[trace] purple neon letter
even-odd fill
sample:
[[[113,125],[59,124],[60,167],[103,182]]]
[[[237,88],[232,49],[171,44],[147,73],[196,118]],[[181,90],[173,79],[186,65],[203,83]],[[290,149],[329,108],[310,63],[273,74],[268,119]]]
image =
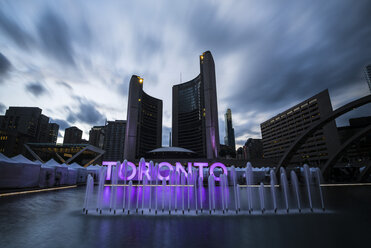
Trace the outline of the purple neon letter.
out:
[[[139,177],[138,175],[139,180],[142,180],[143,178],[143,174],[145,174],[147,178],[147,180],[151,180],[151,177],[149,172],[150,172],[149,164],[148,162],[142,163],[140,161],[139,166]]]
[[[208,163],[200,162],[195,162],[194,165],[195,166],[199,167],[199,177],[202,177],[203,179],[203,167],[208,167]]]
[[[106,180],[110,180],[111,178],[111,168],[114,164],[115,166],[117,162],[111,161],[104,161],[103,160],[102,165],[106,165],[107,167],[107,169]]]
[[[127,180],[132,180],[135,176],[137,172],[137,169],[134,163],[130,162],[126,162],[128,163],[126,164],[132,168],[132,172],[130,176],[127,176]]]
[[[214,174],[214,170],[217,166],[218,167],[222,168],[223,171],[226,176],[227,176],[228,172],[227,173],[227,169],[225,165],[219,162],[215,162],[217,163],[212,164],[210,168],[210,175],[214,175],[214,177],[216,181],[220,181],[220,177],[216,177]]]
[[[165,179],[167,182],[170,178],[170,171],[173,171],[174,169],[172,165],[170,163],[166,162],[161,162],[158,167],[158,179],[161,180]],[[165,166],[169,168],[169,175],[167,177],[163,177],[160,172],[161,172],[161,167],[162,167]]]
[[[182,164],[180,162],[176,162],[176,172],[178,172],[180,176],[181,172],[185,175],[186,178],[187,176],[188,175]],[[189,165],[188,167],[188,172],[189,174],[190,169],[189,171]]]

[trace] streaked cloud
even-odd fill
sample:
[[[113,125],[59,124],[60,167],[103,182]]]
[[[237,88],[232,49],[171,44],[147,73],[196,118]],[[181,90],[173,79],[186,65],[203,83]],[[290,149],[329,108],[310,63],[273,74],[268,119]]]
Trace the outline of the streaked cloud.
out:
[[[101,125],[103,120],[126,119],[128,85],[131,75],[136,74],[144,78],[144,91],[164,101],[163,144],[167,144],[171,121],[171,109],[172,85],[192,79],[200,73],[198,55],[207,50],[212,52],[216,65],[221,143],[224,136],[223,115],[227,108],[232,109],[237,145],[242,145],[247,138],[260,136],[260,123],[298,102],[328,88],[335,107],[353,99],[367,94],[367,88],[362,72],[363,66],[371,62],[371,14],[371,2],[367,0],[349,1],[343,0],[313,1],[275,0],[252,1],[180,1],[160,0],[155,2],[141,1],[39,1],[31,2],[27,1],[4,1],[0,3],[0,100],[7,106],[17,105],[36,106],[48,111],[53,119],[66,121],[60,126],[75,125],[84,130],[84,138],[92,125]],[[364,109],[358,115],[371,115],[370,110]],[[47,93],[49,97],[35,97]],[[29,82],[40,82],[31,87]],[[11,94],[17,94],[16,100]]]

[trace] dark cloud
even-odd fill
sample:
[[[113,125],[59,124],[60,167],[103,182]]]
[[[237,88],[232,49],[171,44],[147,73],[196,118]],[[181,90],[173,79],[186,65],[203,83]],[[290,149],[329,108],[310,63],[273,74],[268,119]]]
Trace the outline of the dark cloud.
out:
[[[97,104],[93,102],[78,96],[74,96],[75,100],[76,98],[78,102],[78,109],[79,110],[75,111],[67,107],[66,109],[69,113],[67,119],[67,121],[71,123],[80,122],[92,125],[100,125],[105,123],[105,121],[106,117],[97,110]]]
[[[77,118],[76,118],[75,114],[71,113],[67,116],[67,120],[69,123],[73,123],[72,124],[76,122]]]
[[[1,53],[0,54],[0,83],[1,83],[7,74],[11,69],[11,64],[7,58]]]
[[[48,92],[46,88],[39,82],[31,82],[26,85],[26,90],[30,93],[36,97],[42,96]]]
[[[38,25],[38,31],[42,44],[42,46],[47,53],[51,55],[60,62],[64,64],[71,65],[75,64],[73,57],[74,53],[71,42],[70,32],[66,23],[54,12],[49,9],[47,9],[42,16]]]
[[[50,122],[53,123],[57,123],[59,125],[59,129],[61,130],[65,130],[67,128],[71,126],[69,123],[64,120],[60,119],[58,119],[50,118]]]
[[[58,82],[57,83],[57,84],[62,86],[66,88],[67,89],[72,91],[72,89],[71,85],[65,82],[61,81],[60,81]]]
[[[246,32],[246,30],[242,30],[237,26],[224,18],[218,16],[217,5],[211,4],[204,2],[199,1],[198,6],[190,13],[189,20],[189,24],[185,27],[188,31],[190,33],[190,37],[192,37],[193,42],[196,42],[197,46],[202,48],[201,53],[205,50],[209,50],[216,51],[220,54],[225,54],[232,50],[235,50],[237,45],[242,45],[243,43],[246,47],[246,40],[241,39],[241,32]]]
[[[88,103],[84,103],[80,104],[80,111],[78,112],[76,116],[79,121],[89,124],[94,125],[103,124],[105,120],[105,118],[100,112],[96,110],[95,106],[87,102]]]
[[[22,28],[19,24],[9,17],[7,16],[0,9],[0,30],[9,38],[19,47],[23,49],[28,49],[31,44],[33,44],[33,39],[31,35]]]
[[[6,110],[6,106],[4,104],[0,103],[0,114],[4,114]]]
[[[287,4],[285,10],[279,11],[258,26],[262,29],[261,33],[252,32],[249,42],[243,54],[243,59],[235,62],[242,63],[240,73],[237,84],[229,98],[225,99],[234,108],[235,112],[244,113],[247,109],[265,112],[270,112],[289,107],[295,103],[299,102],[327,88],[332,92],[343,92],[355,84],[365,83],[361,73],[366,63],[371,63],[371,25],[364,25],[371,22],[371,2],[367,1],[348,2],[328,1],[324,4],[320,1],[305,3],[299,1],[294,4]]]

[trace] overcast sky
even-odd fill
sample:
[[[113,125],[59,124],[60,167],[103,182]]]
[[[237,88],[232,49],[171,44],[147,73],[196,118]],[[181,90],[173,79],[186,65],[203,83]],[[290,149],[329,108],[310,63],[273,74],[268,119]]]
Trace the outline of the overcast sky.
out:
[[[199,55],[208,49],[213,54],[216,68],[220,139],[224,144],[224,114],[227,108],[231,108],[236,136],[236,143],[239,147],[250,137],[260,138],[260,123],[293,105],[325,89],[329,89],[334,108],[369,93],[362,68],[371,61],[371,0],[337,0],[279,1],[275,0],[243,1],[183,1],[167,0],[145,1],[4,1],[0,1],[0,115],[10,106],[33,106],[43,108],[43,113],[59,124],[62,137],[66,127],[75,125],[84,131],[83,138],[88,139],[88,132],[93,125],[103,125],[106,120],[126,119],[128,86],[131,75],[135,74],[144,78],[144,92],[163,100],[163,145],[168,145],[168,133],[171,128],[171,109],[172,85],[180,83],[180,73],[183,81],[191,80],[199,74]],[[371,115],[370,106],[365,106],[339,120],[337,124],[344,125],[349,117]]]

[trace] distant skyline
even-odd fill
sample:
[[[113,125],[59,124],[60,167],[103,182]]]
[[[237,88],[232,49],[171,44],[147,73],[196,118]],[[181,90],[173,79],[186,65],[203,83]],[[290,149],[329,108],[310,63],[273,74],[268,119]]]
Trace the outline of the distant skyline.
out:
[[[163,145],[167,145],[171,128],[172,85],[193,79],[199,72],[199,55],[210,49],[215,60],[220,138],[225,136],[224,114],[228,107],[232,110],[237,148],[243,145],[247,138],[260,138],[260,123],[328,87],[334,108],[369,93],[364,73],[364,66],[371,63],[371,2],[367,0],[291,1],[226,1],[219,3],[215,1],[178,1],[162,0],[154,2],[141,1],[0,1],[0,115],[10,106],[35,106],[43,109],[43,113],[59,124],[62,137],[67,126],[76,126],[83,130],[83,138],[88,139],[90,128],[95,125],[103,125],[106,120],[126,120],[128,91],[130,78],[134,74],[144,77],[144,91],[155,97],[163,100]],[[350,114],[343,116],[337,123],[343,126],[350,117],[371,115],[371,108],[367,105]],[[64,141],[60,135],[58,142]]]

